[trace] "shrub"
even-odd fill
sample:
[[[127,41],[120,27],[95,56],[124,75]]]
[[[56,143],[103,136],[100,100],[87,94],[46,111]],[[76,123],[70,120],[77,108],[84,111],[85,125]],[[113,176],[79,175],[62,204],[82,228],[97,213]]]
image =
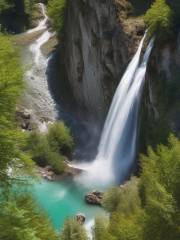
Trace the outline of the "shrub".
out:
[[[88,240],[88,238],[85,231],[84,227],[79,224],[81,223],[79,223],[74,219],[67,219],[61,232],[60,239],[63,240]]]
[[[59,174],[63,173],[64,169],[64,165],[65,166],[63,161],[64,159],[62,155],[60,153],[53,151],[48,142],[47,137],[46,135],[37,132],[33,132],[29,134],[29,135],[27,143],[27,149],[30,153],[32,157],[32,158],[38,165],[43,167],[47,165],[50,165],[55,173],[58,174]]]
[[[64,157],[58,153],[50,151],[47,156],[47,163],[51,166],[53,171],[57,174],[62,174],[64,172],[65,166],[64,161]]]
[[[112,212],[110,213],[117,211],[117,210],[122,213],[127,214],[131,213],[136,210],[136,208],[140,206],[140,200],[138,192],[139,182],[140,181],[136,178],[132,178],[131,181],[127,182],[122,188],[116,187],[110,189],[106,192],[104,197],[103,200],[103,205],[108,212]]]
[[[67,0],[49,0],[48,3],[48,14],[52,21],[53,27],[56,32],[57,32],[59,36],[62,34],[64,23],[64,18],[65,10],[67,2]]]
[[[96,218],[95,223],[95,228],[94,226],[93,231],[94,239],[97,240],[115,240],[115,239],[108,231],[108,220],[105,218]]]
[[[64,160],[64,156],[62,155],[70,155],[71,152],[73,148],[74,142],[73,144],[73,139],[68,128],[67,128],[63,122],[58,122],[53,124],[49,127],[48,132],[47,134],[43,134],[35,131],[28,134],[27,139],[27,143],[25,149],[27,151],[31,154],[32,158],[38,165],[43,166],[49,165],[52,166],[53,171],[57,174],[62,174],[65,168]]]
[[[174,240],[179,239],[180,233],[179,224],[180,226],[180,220],[178,216],[180,216],[180,178],[180,141],[172,135],[169,137],[168,146],[160,145],[158,146],[156,152],[149,146],[148,152],[148,156],[141,155],[142,166],[141,183],[141,197],[148,216],[145,221],[145,227],[144,229],[145,239],[152,240],[162,239],[167,240],[172,239]]]
[[[9,167],[20,170],[19,165],[19,163],[25,167],[21,170],[24,171],[24,170],[32,167],[32,162],[28,155],[26,156],[21,150],[22,144],[22,140],[20,135],[16,128],[14,118],[15,113],[16,105],[19,101],[19,98],[23,89],[23,78],[22,71],[20,63],[20,57],[18,51],[14,47],[10,37],[6,37],[2,35],[0,35],[0,90],[0,186],[12,183],[12,179],[8,173]]]
[[[149,30],[149,35],[151,36],[155,34],[159,38],[164,37],[171,34],[173,25],[173,12],[171,8],[167,4],[165,0],[156,0],[151,6],[149,10],[146,13],[144,17],[145,22]]]
[[[0,202],[0,209],[1,207],[0,216],[0,239],[3,240],[13,239],[14,240],[42,240],[40,239],[47,240],[57,240],[59,239],[57,235],[52,226],[50,221],[45,214],[42,213],[33,200],[30,196],[25,194],[21,194],[17,196],[13,194],[11,194],[7,201]]]
[[[62,153],[64,155],[69,155],[73,149],[74,145],[73,139],[70,132],[69,128],[62,122],[57,122],[50,126],[48,130],[47,138],[50,146],[53,151]]]
[[[27,147],[27,148],[32,156],[32,158],[38,165],[43,166],[47,165],[48,163],[48,157],[51,151],[51,150],[45,135],[43,135],[40,133],[36,132],[31,132],[28,138]]]

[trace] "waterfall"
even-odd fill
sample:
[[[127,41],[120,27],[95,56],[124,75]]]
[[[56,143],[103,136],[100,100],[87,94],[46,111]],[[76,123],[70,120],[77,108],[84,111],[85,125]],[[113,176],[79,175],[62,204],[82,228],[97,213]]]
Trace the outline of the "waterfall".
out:
[[[27,33],[32,33],[37,32],[43,30],[45,30],[47,28],[46,25],[48,18],[48,17],[46,13],[46,9],[43,3],[38,3],[39,6],[41,10],[42,14],[44,18],[41,20],[39,22],[38,26],[34,28],[27,31]]]
[[[57,113],[55,103],[50,93],[48,86],[46,72],[47,67],[49,59],[44,56],[41,49],[44,44],[48,42],[48,40],[54,35],[48,29],[46,24],[48,19],[46,12],[45,4],[39,3],[39,6],[44,17],[44,18],[40,20],[38,25],[35,29],[31,29],[26,32],[27,36],[32,34],[36,32],[42,31],[40,34],[39,38],[34,41],[27,49],[28,52],[25,58],[28,58],[28,66],[25,73],[25,79],[27,83],[27,87],[26,92],[24,98],[24,105],[30,112],[34,122],[36,123],[41,131],[47,131],[47,122],[52,122],[57,118]],[[30,60],[27,56],[31,56]]]
[[[149,42],[141,63],[140,62],[140,58],[143,45],[146,34],[141,41],[137,51],[124,74],[120,82],[115,94],[108,114],[106,119],[101,137],[97,155],[94,161],[89,164],[76,164],[76,167],[86,171],[80,176],[80,181],[90,184],[98,184],[106,186],[115,182],[122,183],[130,174],[134,166],[136,155],[137,132],[138,124],[138,115],[142,89],[145,77],[148,60],[152,49],[153,48],[154,38]]]

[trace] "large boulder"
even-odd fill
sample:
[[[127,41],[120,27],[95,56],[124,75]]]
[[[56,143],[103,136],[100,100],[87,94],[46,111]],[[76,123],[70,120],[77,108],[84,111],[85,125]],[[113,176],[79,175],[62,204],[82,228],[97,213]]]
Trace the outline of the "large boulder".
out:
[[[84,214],[80,213],[79,212],[76,216],[76,220],[82,225],[84,224],[86,220],[86,216]]]
[[[88,193],[85,197],[85,199],[86,203],[96,205],[102,205],[102,201],[104,193],[99,191],[94,191],[90,193]]]

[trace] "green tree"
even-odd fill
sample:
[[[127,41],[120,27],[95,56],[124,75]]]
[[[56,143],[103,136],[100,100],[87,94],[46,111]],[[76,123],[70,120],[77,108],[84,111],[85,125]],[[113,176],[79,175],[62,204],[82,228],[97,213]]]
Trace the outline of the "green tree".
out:
[[[45,240],[56,240],[58,239],[57,235],[52,227],[50,222],[46,216],[39,210],[30,196],[26,195],[22,195],[16,196],[12,194],[8,201],[1,202],[0,205],[1,209],[0,214],[0,239],[7,240]]]
[[[118,187],[108,190],[105,196],[103,201],[103,205],[110,213],[110,221],[108,227],[108,231],[112,239],[123,240],[140,240],[144,238],[142,238],[143,232],[143,226],[144,212],[141,208],[141,202],[139,194],[139,180],[136,178],[132,178],[132,180],[127,182],[123,187]]]
[[[106,192],[103,202],[104,207],[110,212],[109,224],[104,225],[97,222],[95,227],[96,231],[95,236],[99,239],[103,238],[103,232],[105,232],[115,239],[120,240],[170,240],[168,239],[178,240],[180,236],[180,170],[180,141],[172,135],[169,138],[167,146],[159,145],[155,151],[150,146],[147,155],[141,155],[141,166],[142,166],[140,178],[133,178],[121,187],[112,188]],[[104,229],[101,233],[100,229]]]
[[[0,14],[4,11],[9,10],[7,9],[13,8],[14,5],[12,5],[14,4],[10,2],[12,1],[4,0],[0,0]]]
[[[57,122],[49,126],[47,137],[49,143],[51,147],[54,151],[59,152],[65,155],[69,155],[73,149],[74,145],[73,139],[69,129],[63,122]]]
[[[52,21],[53,26],[54,30],[58,33],[59,37],[62,37],[64,24],[64,19],[65,11],[67,3],[67,0],[49,0],[48,3],[48,14]]]
[[[23,87],[22,75],[22,71],[20,65],[18,50],[14,48],[10,38],[2,36],[0,36],[1,45],[0,48],[0,167],[0,185],[11,182],[12,178],[9,173],[10,168],[17,169],[20,163],[23,164],[24,168],[33,165],[31,159],[21,151],[23,139],[21,133],[16,129],[15,122],[15,109],[22,91]]]
[[[146,211],[147,215],[144,228],[145,232],[144,239],[154,240],[163,239],[165,240],[172,239],[174,240],[179,239],[180,233],[180,228],[179,230],[180,222],[180,171],[179,173],[180,165],[180,141],[172,135],[170,135],[168,146],[161,145],[157,148],[156,152],[151,148],[148,149],[148,156],[141,156],[142,162],[142,170],[140,190],[142,202]]]
[[[88,240],[87,235],[84,228],[83,227],[83,226],[74,219],[67,219],[65,222],[65,223],[60,235],[60,240]]]
[[[103,205],[108,212],[112,213],[116,211],[123,212],[121,213],[128,214],[134,212],[136,209],[140,207],[141,203],[139,196],[139,191],[138,193],[139,185],[139,181],[138,179],[134,177],[129,181],[122,187],[115,187],[110,189],[106,192],[104,197],[103,200]]]
[[[51,150],[46,137],[45,135],[40,133],[36,131],[34,131],[27,135],[27,143],[26,150],[28,150],[31,155],[33,160],[39,165],[42,166],[46,166],[48,163],[48,156]]]
[[[31,16],[33,12],[33,10],[34,4],[38,1],[34,0],[0,0],[0,17],[1,31],[6,32],[13,32],[17,33],[21,32],[25,30],[30,26],[31,20]],[[13,21],[10,20],[13,19]]]
[[[116,238],[111,235],[108,230],[109,230],[108,227],[108,223],[109,223],[107,219],[101,218],[97,218],[95,221],[95,225],[93,231],[93,240],[116,240]]]
[[[32,158],[38,165],[43,166],[50,165],[55,173],[60,174],[64,172],[65,166],[64,159],[66,158],[63,156],[68,156],[71,154],[74,144],[74,142],[69,130],[67,126],[62,122],[56,122],[49,126],[48,131],[47,133],[42,133],[35,131],[34,131],[29,134],[27,134],[27,144],[24,150],[28,152],[32,157]]]
[[[155,0],[155,1],[151,6],[150,8],[146,13],[144,17],[145,22],[148,28],[149,35],[151,36],[155,34],[158,38],[164,37],[162,38],[164,38],[168,36],[172,33],[173,23],[173,12],[172,10],[166,2],[166,0]]]
[[[23,190],[22,186],[27,187],[27,173],[30,174],[34,167],[33,162],[29,156],[24,150],[26,144],[26,140],[22,131],[18,130],[15,121],[15,112],[21,93],[23,90],[23,78],[18,51],[16,50],[9,37],[0,36],[1,45],[0,46],[0,186],[1,190],[0,199],[0,239],[7,240],[50,240],[57,240],[57,236],[52,227],[50,222],[45,215],[41,213],[32,200],[27,194],[20,194]],[[25,173],[26,178],[22,178]]]

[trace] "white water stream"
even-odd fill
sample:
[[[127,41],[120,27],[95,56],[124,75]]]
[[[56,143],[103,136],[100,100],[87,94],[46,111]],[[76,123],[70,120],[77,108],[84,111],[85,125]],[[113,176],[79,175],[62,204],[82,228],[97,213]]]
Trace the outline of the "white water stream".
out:
[[[38,4],[41,9],[42,15],[43,15],[43,19],[39,21],[39,22],[38,26],[34,28],[27,31],[27,33],[32,33],[47,29],[46,22],[47,24],[48,17],[46,13],[46,9],[44,5],[45,4],[39,3]]]
[[[133,169],[135,163],[137,139],[138,117],[141,95],[146,72],[147,65],[151,51],[153,47],[154,39],[152,39],[148,45],[142,61],[140,64],[140,58],[143,45],[146,34],[141,41],[138,49],[121,80],[113,99],[104,127],[101,137],[97,156],[93,163],[75,164],[74,166],[85,171],[77,180],[86,184],[91,185],[95,184],[96,185],[105,186],[113,184],[117,182],[122,183],[129,175]]]
[[[47,123],[52,122],[56,119],[57,113],[54,100],[53,99],[48,88],[46,72],[47,67],[49,59],[44,56],[41,49],[44,44],[48,42],[48,40],[52,37],[53,33],[48,30],[46,25],[48,18],[46,14],[46,10],[44,4],[38,3],[44,17],[41,21],[40,19],[38,26],[35,28],[27,31],[26,34],[30,34],[44,30],[40,37],[31,44],[28,48],[28,55],[30,51],[31,58],[31,62],[30,67],[28,61],[28,69],[25,74],[25,78],[27,83],[27,89],[25,99],[25,105],[29,112],[30,112],[34,122],[39,126],[39,128],[42,132],[47,130]]]

